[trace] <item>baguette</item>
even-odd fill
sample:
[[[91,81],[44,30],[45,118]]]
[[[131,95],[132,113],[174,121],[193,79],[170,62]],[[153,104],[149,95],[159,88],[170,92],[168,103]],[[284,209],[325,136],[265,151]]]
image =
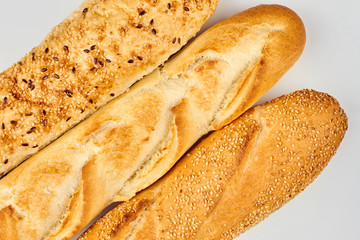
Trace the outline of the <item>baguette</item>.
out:
[[[71,15],[48,35],[42,43],[10,68],[0,74],[0,177],[7,173],[22,162],[78,123],[83,120],[109,101],[127,91],[132,84],[151,72],[176,52],[192,37],[196,34],[213,13],[219,0],[199,1],[173,0],[170,7],[168,1],[160,0],[156,1],[134,0],[87,0]]]
[[[305,34],[303,24],[297,15],[289,9],[279,6],[259,6],[239,14],[211,28],[185,48],[180,54],[133,86],[129,92],[115,99],[10,173],[0,181],[0,237],[17,236],[12,239],[68,239],[78,232],[108,205],[114,201],[127,200],[165,174],[186,151],[203,135],[222,126],[245,111],[260,97],[260,93],[272,87],[284,72],[291,67],[300,55],[304,46]]]
[[[81,240],[99,240],[110,239],[114,240],[131,239],[232,239],[259,222],[293,198],[317,177],[334,154],[344,136],[347,126],[347,117],[335,99],[326,94],[308,90],[302,90],[276,99],[268,103],[253,108],[229,125],[205,138],[195,147],[164,177],[129,201],[122,203],[100,219],[78,239]]]

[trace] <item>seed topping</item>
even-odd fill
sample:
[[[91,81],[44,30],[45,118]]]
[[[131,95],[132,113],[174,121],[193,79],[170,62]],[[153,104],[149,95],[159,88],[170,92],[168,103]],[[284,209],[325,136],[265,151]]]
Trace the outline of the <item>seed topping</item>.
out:
[[[67,89],[63,91],[65,92],[67,96],[71,98],[73,95],[73,94],[70,90]]]
[[[27,133],[28,134],[30,134],[36,130],[36,127],[32,127]]]

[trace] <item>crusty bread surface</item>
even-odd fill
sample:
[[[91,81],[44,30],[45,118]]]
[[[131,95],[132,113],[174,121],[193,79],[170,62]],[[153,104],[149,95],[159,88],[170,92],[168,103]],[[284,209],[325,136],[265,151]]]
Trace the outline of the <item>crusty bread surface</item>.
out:
[[[0,177],[4,175],[32,155],[91,114],[107,102],[127,91],[130,86],[164,62],[174,53],[178,51],[188,40],[196,34],[213,13],[217,5],[218,0],[202,0],[198,1],[176,0],[169,1],[159,0],[155,1],[141,0],[87,0],[63,22],[52,30],[42,43],[10,68],[0,74]]]
[[[133,86],[130,91],[115,99],[4,177],[0,182],[0,224],[3,229],[0,239],[15,235],[17,239],[69,239],[85,226],[111,202],[129,199],[164,175],[187,150],[204,134],[220,128],[240,115],[259,99],[262,93],[272,87],[279,79],[295,62],[301,54],[305,41],[305,31],[300,19],[294,12],[284,7],[271,5],[255,7],[214,26],[196,39],[180,53],[167,63],[150,74]],[[282,50],[277,44],[284,46]]]
[[[114,240],[153,239],[196,239],[200,240],[211,239],[232,239],[259,222],[293,198],[317,177],[335,153],[347,129],[347,117],[336,100],[327,94],[309,90],[302,90],[283,96],[272,101],[249,110],[234,122],[204,139],[176,164],[171,171],[153,185],[138,194],[129,201],[122,203],[96,222],[79,240],[99,240],[110,239]]]

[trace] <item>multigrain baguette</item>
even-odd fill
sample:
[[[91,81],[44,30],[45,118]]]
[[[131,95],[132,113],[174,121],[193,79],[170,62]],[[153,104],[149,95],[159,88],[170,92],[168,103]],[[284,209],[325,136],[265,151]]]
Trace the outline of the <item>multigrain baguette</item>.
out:
[[[204,139],[176,164],[171,171],[149,188],[141,192],[128,202],[122,203],[95,223],[79,240],[97,240],[178,239],[197,240],[220,239],[232,239],[259,222],[293,198],[317,177],[335,153],[347,129],[347,117],[335,99],[326,94],[308,90],[295,92],[249,110],[234,122]]]
[[[284,7],[271,5],[256,7],[235,16],[213,27],[196,39],[179,54],[164,66],[158,69],[133,86],[130,91],[114,100],[14,170],[0,181],[0,239],[29,239],[67,239],[73,236],[113,201],[127,200],[165,174],[186,151],[203,135],[212,130],[218,129],[245,111],[259,98],[262,93],[272,87],[278,80],[295,62],[303,50],[305,39],[305,32],[302,22],[294,12]]]
[[[115,97],[127,91],[130,86],[145,75],[151,72],[181,48],[192,37],[196,34],[213,13],[217,5],[218,0],[202,0],[198,1],[172,0],[169,6],[169,1],[161,0],[156,1],[136,0],[87,0],[63,22],[52,30],[42,43],[10,68],[0,74],[0,177],[8,172],[35,153]]]

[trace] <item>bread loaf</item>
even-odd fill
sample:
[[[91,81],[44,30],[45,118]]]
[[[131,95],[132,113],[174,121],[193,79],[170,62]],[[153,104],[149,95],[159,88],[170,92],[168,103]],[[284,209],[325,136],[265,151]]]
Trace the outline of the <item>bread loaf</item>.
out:
[[[232,239],[259,222],[293,198],[317,177],[335,153],[347,129],[347,118],[337,101],[329,95],[309,90],[303,90],[276,99],[268,103],[253,108],[229,125],[205,138],[185,156],[171,171],[149,188],[144,190],[129,201],[122,203],[95,223],[79,240],[99,240],[110,239],[114,240],[137,239],[185,239],[189,240]]]
[[[130,86],[145,75],[151,72],[177,51],[192,37],[196,34],[213,13],[217,5],[218,0],[204,0],[198,1],[176,0],[169,1],[159,0],[155,1],[139,0],[87,0],[71,15],[48,35],[42,43],[10,68],[0,74],[0,177],[8,172],[30,156],[90,115],[97,109],[117,96],[127,91]]]
[[[0,181],[0,237],[17,236],[12,239],[68,239],[85,226],[111,202],[130,199],[137,192],[148,186],[165,174],[186,151],[203,135],[212,130],[220,128],[243,112],[260,97],[261,93],[269,89],[294,63],[300,55],[304,46],[305,33],[302,22],[295,13],[285,7],[275,6],[259,6],[235,16],[215,26],[196,39],[179,54],[163,67],[159,68],[132,87],[129,92],[115,99],[10,173]]]

